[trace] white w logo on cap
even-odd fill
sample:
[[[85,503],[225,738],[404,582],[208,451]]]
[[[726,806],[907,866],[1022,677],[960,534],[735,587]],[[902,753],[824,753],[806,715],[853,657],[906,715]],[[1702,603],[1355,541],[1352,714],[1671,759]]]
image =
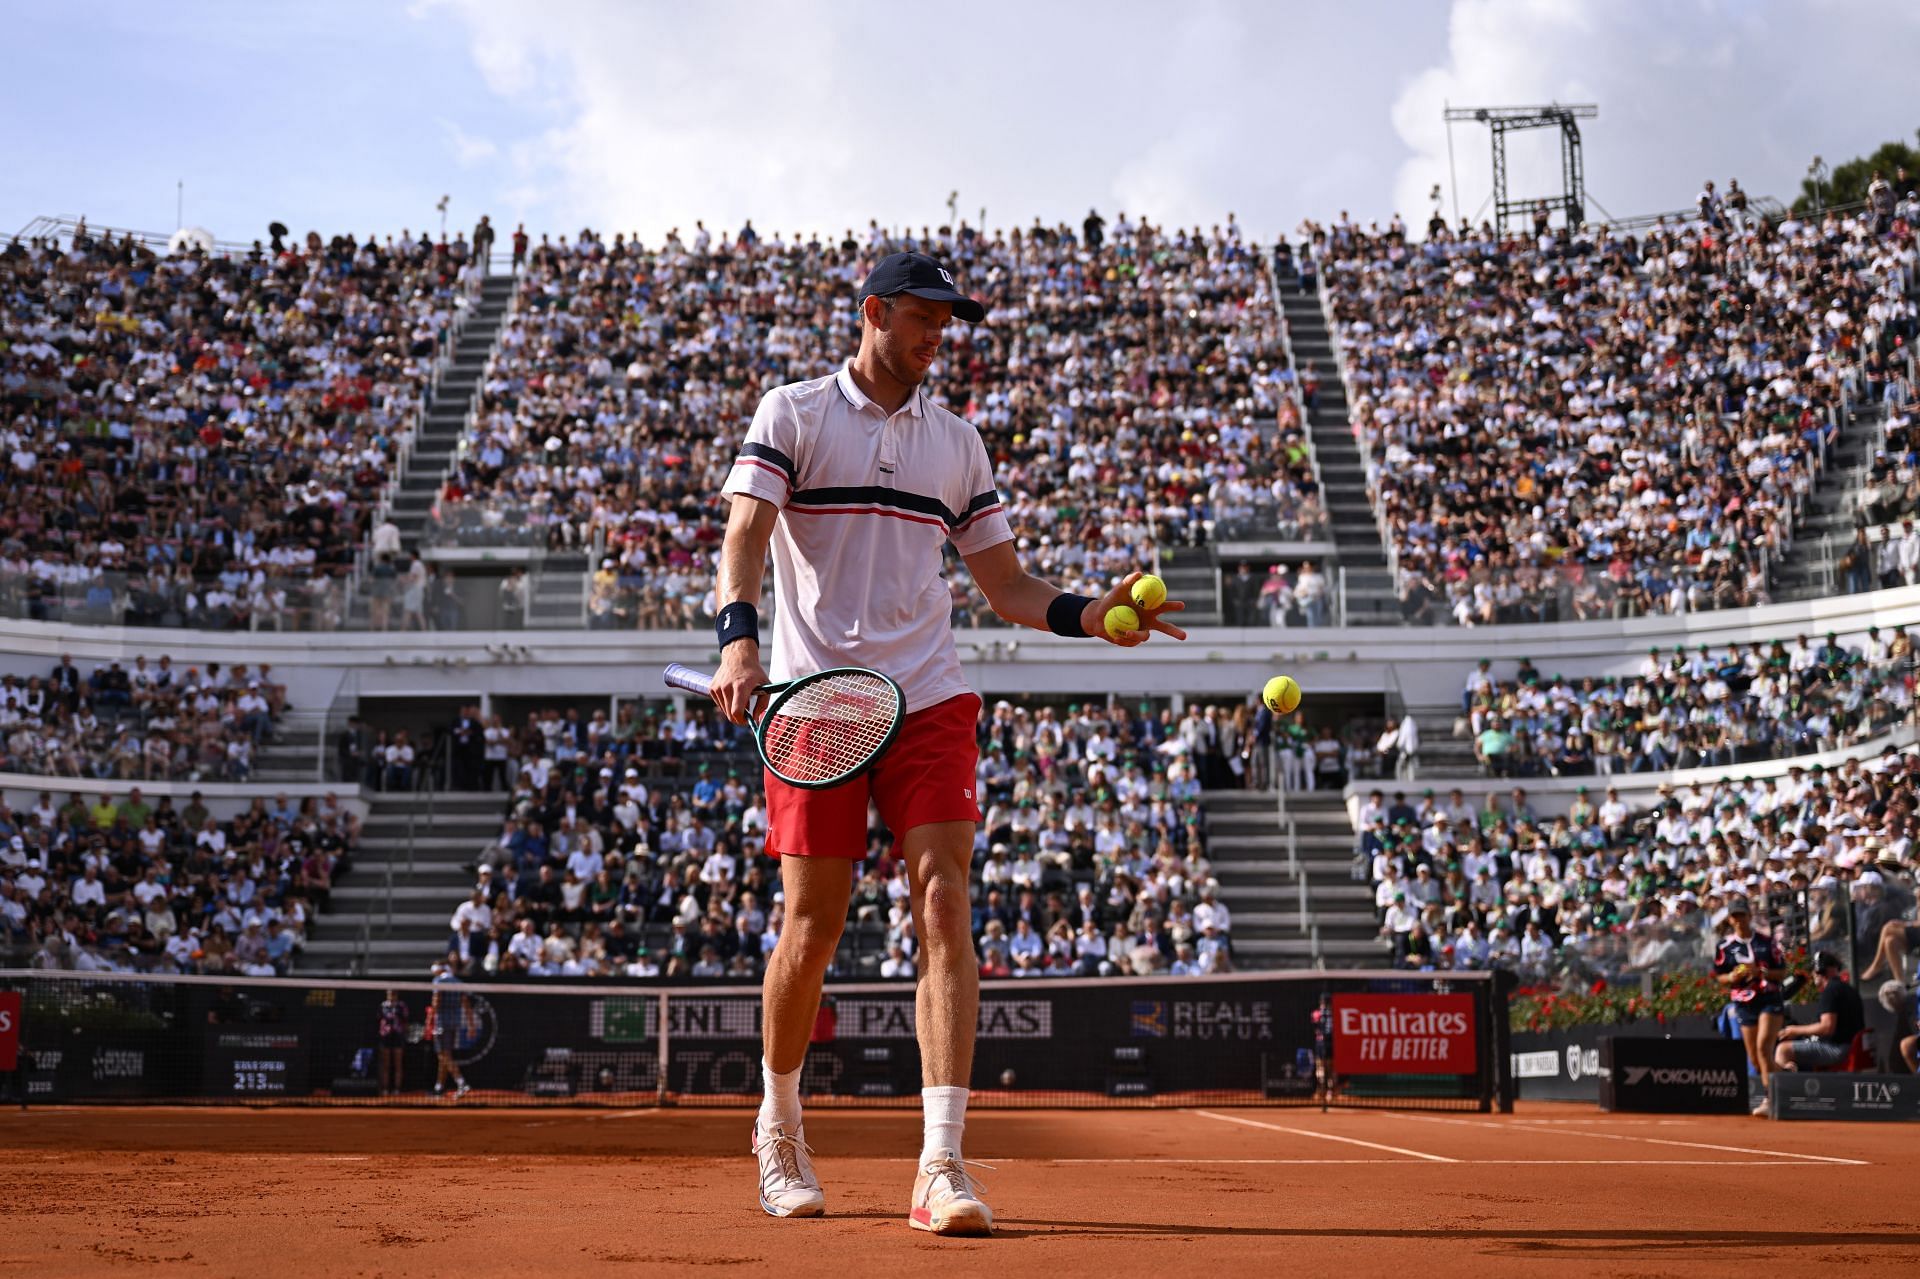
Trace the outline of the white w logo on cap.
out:
[[[943,280],[950,286],[954,286],[954,280],[950,273],[944,268],[936,268]]]

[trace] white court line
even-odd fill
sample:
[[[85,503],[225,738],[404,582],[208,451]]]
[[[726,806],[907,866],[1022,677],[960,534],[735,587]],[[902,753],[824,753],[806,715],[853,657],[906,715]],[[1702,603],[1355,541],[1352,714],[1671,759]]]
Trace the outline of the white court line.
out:
[[[1566,1135],[1744,1154],[1769,1156],[1782,1160],[1850,1166],[1872,1166],[1870,1161],[1802,1152],[1792,1152],[1625,1134],[1597,1132],[1574,1128],[1558,1130]],[[1491,1124],[1426,1115],[1407,1114],[1400,1117],[1425,1122],[1452,1124],[1477,1128],[1484,1132],[1496,1128],[1540,1128],[1538,1124],[1531,1120],[1516,1119],[1504,1124]]]
[[[553,1119],[537,1121],[523,1121],[521,1126],[531,1128],[554,1126],[576,1123],[583,1119],[595,1122],[613,1120],[658,1116],[669,1113],[662,1108],[655,1107],[604,1113],[596,1113],[583,1115],[575,1114]]]
[[[1331,1159],[1134,1157],[1090,1158],[988,1158],[994,1164],[1034,1163],[1039,1164],[1145,1164],[1190,1166],[1203,1165],[1406,1165],[1405,1159]],[[1703,1167],[1781,1167],[1782,1161],[1775,1159],[1752,1160],[1628,1159],[1487,1159],[1466,1158],[1447,1161],[1464,1165],[1502,1166]]]
[[[1192,1109],[1186,1113],[1219,1121],[1271,1131],[1332,1141],[1405,1156],[1430,1162],[1455,1163],[1460,1161],[1448,1157],[1342,1136],[1220,1114],[1209,1110]]]

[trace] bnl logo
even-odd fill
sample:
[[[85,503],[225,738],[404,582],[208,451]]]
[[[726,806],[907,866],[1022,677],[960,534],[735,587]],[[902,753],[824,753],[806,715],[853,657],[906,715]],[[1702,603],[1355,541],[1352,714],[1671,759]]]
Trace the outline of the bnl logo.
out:
[[[1133,1001],[1131,1005],[1131,1037],[1164,1038],[1168,1033],[1167,1006],[1164,1001]]]

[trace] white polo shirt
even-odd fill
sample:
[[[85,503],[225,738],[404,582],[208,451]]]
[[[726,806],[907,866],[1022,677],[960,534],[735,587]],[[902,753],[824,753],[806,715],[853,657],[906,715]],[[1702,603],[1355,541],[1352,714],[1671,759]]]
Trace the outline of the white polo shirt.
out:
[[[900,683],[911,712],[968,692],[950,630],[950,593],[941,575],[943,546],[949,539],[964,556],[1013,538],[993,482],[990,461],[976,429],[917,390],[891,417],[864,395],[844,367],[837,374],[776,388],[764,397],[722,492],[766,499],[782,509],[772,537],[775,597],[770,675],[777,682],[837,666],[866,666]]]

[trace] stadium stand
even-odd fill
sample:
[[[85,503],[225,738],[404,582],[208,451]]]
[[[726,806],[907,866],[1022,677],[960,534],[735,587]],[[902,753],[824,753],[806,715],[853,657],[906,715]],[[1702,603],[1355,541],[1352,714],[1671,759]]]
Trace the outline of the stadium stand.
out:
[[[0,772],[119,781],[252,781],[256,751],[276,735],[276,724],[285,707],[285,691],[267,665],[209,663],[177,670],[166,653],[152,664],[140,653],[129,668],[114,660],[85,673],[67,656],[45,676],[0,675]]]
[[[776,862],[764,854],[765,804],[749,739],[704,708],[678,714],[666,703],[624,703],[616,717],[553,709],[532,713],[516,730],[467,710],[444,733],[447,775],[462,785],[492,785],[495,748],[507,783],[504,814],[492,834],[456,853],[469,870],[468,885],[437,898],[451,919],[409,911],[415,966],[439,958],[466,977],[484,974],[758,976],[760,958],[778,936],[781,913]],[[1257,780],[1252,710],[1191,704],[1186,715],[1075,702],[1016,704],[1001,698],[982,710],[979,733],[985,818],[978,835],[974,903],[983,972],[1085,975],[1228,971],[1232,897],[1215,876],[1201,781],[1223,792]],[[861,868],[838,965],[843,975],[909,972],[916,949],[903,864],[893,855],[891,837],[872,814],[868,855]],[[1253,918],[1256,955],[1265,919]]]
[[[82,222],[67,241],[14,241],[0,256],[0,391],[15,499],[0,516],[0,610],[24,618],[220,629],[331,629],[344,621],[360,549],[431,392],[435,369],[477,275],[428,241],[381,244],[345,236],[218,256],[195,249],[162,258],[139,240],[89,233]]]
[[[1167,231],[1120,217],[1109,234],[1103,223],[986,235],[870,235],[830,244],[743,231],[729,239],[669,237],[659,248],[592,233],[535,248],[427,536],[436,543],[592,550],[598,568],[586,586],[586,616],[593,627],[681,626],[705,616],[719,522],[718,483],[764,386],[830,371],[853,336],[851,314],[836,307],[870,260],[898,248],[931,243],[994,308],[994,325],[953,333],[938,391],[987,434],[1014,525],[1041,570],[1077,584],[1175,549],[1250,529],[1295,541],[1320,535],[1324,519],[1267,273],[1232,221],[1211,231]],[[961,606],[965,623],[990,624],[976,608]],[[1158,458],[1152,468],[1134,469],[1134,457]]]
[[[722,510],[711,494],[764,384],[824,372],[854,337],[844,297],[868,261],[897,247],[932,248],[994,307],[995,324],[953,333],[937,376],[948,402],[981,425],[1030,561],[1071,587],[1156,558],[1195,620],[1278,630],[1375,620],[1616,622],[1824,589],[1892,589],[1920,579],[1914,472],[1911,220],[1874,229],[1840,214],[1741,230],[1669,219],[1631,239],[1604,228],[1500,245],[1484,234],[1422,246],[1343,221],[1259,253],[1236,225],[1172,232],[1125,218],[991,234],[869,229],[837,241],[701,230],[654,247],[591,233],[537,243],[518,278],[483,280],[455,245],[332,243],[163,259],[134,242],[86,234],[7,250],[0,378],[14,444],[63,432],[83,480],[54,496],[76,515],[0,545],[20,580],[73,580],[18,590],[18,614],[33,620],[426,630],[531,626],[676,632],[703,624]],[[1798,668],[1795,620],[1675,655],[1695,670],[1511,683],[1453,707],[1437,681],[1285,719],[1207,711],[1215,686],[1164,727],[1157,694],[1139,763],[1176,813],[1197,800],[1215,898],[1236,910],[1233,963],[1358,958],[1320,944],[1342,928],[1352,844],[1341,792],[1382,779],[1469,777],[1494,715],[1516,742],[1501,770],[1547,781],[1585,769],[1652,781],[1659,769],[1865,744],[1911,718],[1909,679],[1865,639],[1849,660]],[[736,736],[662,727],[658,705],[620,702],[615,715],[484,726],[477,763],[415,726],[368,731],[339,775],[372,801],[360,859],[377,871],[337,890],[304,962],[417,974],[448,940],[447,911],[471,894],[475,851],[519,839],[490,875],[535,878],[562,832],[542,819],[547,852],[521,866],[529,821],[565,799],[553,778],[579,776],[575,805],[634,765],[647,792],[644,851],[603,801],[571,837],[621,854],[606,888],[641,897],[624,947],[673,950],[660,898],[713,899],[677,830],[697,806],[718,848],[730,815],[694,798],[700,767],[751,792],[756,766]],[[1156,827],[1111,832],[1127,853],[1102,862],[1100,818],[1077,824],[1051,778],[1088,775],[1092,734],[1067,728],[1069,697],[1007,697],[1035,784],[993,805],[978,854],[984,948],[1010,972],[1137,967],[1114,929],[1162,915],[1147,963],[1202,965],[1177,949],[1201,881],[1161,864]],[[212,428],[226,472],[186,460],[262,510],[214,511],[212,551],[186,554],[198,591],[152,602],[60,557],[91,519],[108,557],[144,563],[164,538],[113,524],[121,454],[141,461],[170,423],[180,439]],[[272,595],[273,553],[306,567],[283,513],[243,484],[240,449],[290,423],[333,513],[312,551],[327,591]],[[95,703],[91,723],[20,740],[30,769],[127,773],[109,729],[144,743],[170,730]],[[591,874],[568,886],[559,863],[560,913],[533,918],[543,971],[609,970]],[[914,946],[892,914],[887,850],[877,831],[867,916],[850,921],[845,971],[906,973]],[[466,962],[513,969],[518,907],[490,921]],[[772,878],[742,827],[721,933],[752,869]],[[1630,742],[1602,715],[1617,705],[1676,723]],[[224,346],[184,334],[182,306],[236,329]],[[992,626],[956,563],[955,624]],[[1080,883],[1092,886],[1104,959],[1075,926]],[[1503,397],[1492,426],[1455,411],[1469,391]],[[1163,753],[1187,731],[1256,745]],[[1385,609],[1355,609],[1348,597],[1377,567]],[[401,640],[388,664],[452,663]],[[1123,812],[1135,785],[1123,743],[1113,803]],[[286,338],[294,324],[324,327],[323,350]],[[974,660],[1011,661],[1012,646],[981,638]],[[551,758],[539,798],[514,788]],[[530,649],[488,645],[495,662],[529,660]],[[1057,809],[1067,853],[1044,855]],[[1039,928],[1012,916],[1031,890]],[[661,967],[705,958],[686,941]],[[1785,675],[1748,669],[1788,651]],[[105,403],[103,435],[79,429]],[[103,752],[74,745],[107,730]]]
[[[1715,655],[1703,644],[1695,652],[1651,650],[1635,676],[1547,680],[1525,658],[1513,680],[1494,679],[1485,660],[1469,679],[1463,699],[1481,768],[1498,776],[1571,776],[1715,767],[1848,748],[1912,717],[1913,644],[1902,625],[1883,637],[1875,627],[1864,650],[1845,646],[1831,633],[1816,647],[1803,634],[1794,640],[1731,646]]]
[[[1356,868],[1369,876],[1382,948],[1396,965],[1418,968],[1510,966],[1534,983],[1570,970],[1583,981],[1699,961],[1708,953],[1730,897],[1775,903],[1766,911],[1803,944],[1829,945],[1843,954],[1853,938],[1849,971],[1859,971],[1873,956],[1881,922],[1910,915],[1913,907],[1913,813],[1920,796],[1920,755],[1891,750],[1834,768],[1793,766],[1780,776],[1677,787],[1661,782],[1654,804],[1635,809],[1611,787],[1597,804],[1583,786],[1567,814],[1543,818],[1519,788],[1476,809],[1457,790],[1450,799],[1388,800],[1377,791],[1363,804]]]
[[[195,790],[178,809],[166,795],[149,800],[137,785],[116,796],[103,790],[90,803],[75,791],[61,804],[45,789],[31,807],[0,805],[0,936],[9,964],[49,970],[285,975],[296,962],[315,913],[325,908],[337,879],[351,868],[360,822],[336,796],[300,799],[256,797],[232,819],[217,820]]]
[[[1912,335],[1912,229],[1876,236],[1863,217],[1832,214],[1820,221],[1657,224],[1640,239],[1597,227],[1500,244],[1487,232],[1409,244],[1402,229],[1308,225],[1313,260],[1325,271],[1326,308],[1339,335],[1353,430],[1366,460],[1369,489],[1409,615],[1479,626],[1503,621],[1607,618],[1763,603],[1851,400],[1867,395],[1869,353],[1885,362]]]

